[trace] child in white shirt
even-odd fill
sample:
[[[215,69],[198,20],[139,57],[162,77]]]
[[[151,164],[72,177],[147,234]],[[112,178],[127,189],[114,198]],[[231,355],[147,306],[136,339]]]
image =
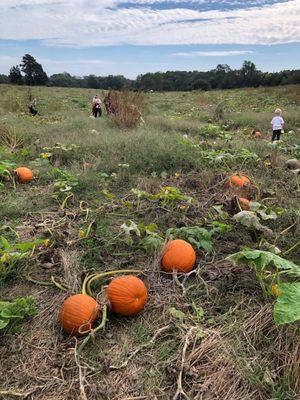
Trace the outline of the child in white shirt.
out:
[[[279,108],[275,110],[275,115],[273,118],[271,122],[273,134],[272,137],[272,142],[275,140],[280,140],[280,136],[281,134],[285,123],[281,115],[282,113],[281,108],[280,110]]]

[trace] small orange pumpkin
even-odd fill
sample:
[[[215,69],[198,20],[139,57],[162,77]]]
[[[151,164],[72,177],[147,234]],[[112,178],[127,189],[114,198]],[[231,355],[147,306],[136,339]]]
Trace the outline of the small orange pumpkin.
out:
[[[250,204],[249,206],[250,201],[246,198],[238,198],[238,201],[240,206],[242,210],[246,211],[250,210]]]
[[[147,301],[147,289],[143,281],[135,276],[129,275],[125,275],[116,278],[111,281],[108,286],[107,291],[107,296],[111,306],[113,312],[125,316],[131,316],[136,314],[140,312],[144,307]]]
[[[192,270],[194,266],[196,259],[196,255],[195,251],[191,245],[187,242],[181,239],[173,240],[166,244],[163,255],[162,260],[162,265],[163,269],[167,272],[171,272],[175,270],[186,273]]]
[[[251,183],[250,180],[247,176],[241,174],[237,174],[230,177],[230,186],[235,186],[240,188]]]
[[[98,304],[92,297],[85,294],[77,294],[67,298],[62,305],[60,310],[59,317],[59,321],[64,331],[72,335],[79,336],[87,333],[91,331],[93,322],[97,319],[100,311],[100,308]]]
[[[262,133],[259,131],[255,131],[254,134],[254,138],[262,138]]]
[[[29,168],[23,167],[18,167],[15,171],[17,175],[18,179],[20,183],[26,183],[32,180],[33,178],[33,172]]]

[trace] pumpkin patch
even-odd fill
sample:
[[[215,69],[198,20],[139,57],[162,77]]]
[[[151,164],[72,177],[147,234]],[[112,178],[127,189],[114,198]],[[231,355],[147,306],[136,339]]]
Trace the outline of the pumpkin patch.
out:
[[[69,399],[192,399],[203,395],[203,399],[243,400],[293,399],[299,392],[298,362],[300,309],[299,256],[299,200],[300,182],[298,172],[300,124],[298,85],[280,86],[275,96],[265,99],[275,88],[245,88],[241,90],[192,90],[186,93],[164,92],[168,85],[163,81],[152,94],[146,90],[148,78],[133,89],[143,92],[149,108],[138,128],[118,130],[103,105],[102,118],[90,119],[89,114],[92,96],[109,94],[105,89],[69,88],[0,85],[0,189],[1,193],[0,258],[0,334],[2,345],[0,349],[0,398]],[[281,101],[287,128],[281,142],[272,143],[271,107]],[[38,96],[39,116],[26,115],[26,105],[30,96]],[[10,128],[12,134],[4,139],[1,120]],[[104,81],[96,75],[90,82],[99,81],[98,88]],[[53,81],[73,81],[66,75]],[[127,111],[116,107],[120,118]],[[263,139],[255,135],[261,128]]]

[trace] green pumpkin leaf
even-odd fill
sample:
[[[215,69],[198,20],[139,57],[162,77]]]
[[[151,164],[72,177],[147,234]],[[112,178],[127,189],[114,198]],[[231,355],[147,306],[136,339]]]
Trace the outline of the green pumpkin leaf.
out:
[[[257,212],[261,217],[264,220],[271,220],[269,219],[275,220],[277,219],[277,215],[275,211],[265,208],[267,209],[261,209],[257,210]]]
[[[32,249],[37,246],[43,244],[44,240],[42,239],[38,239],[31,242],[19,243],[14,246],[15,249],[23,251],[27,251]]]
[[[281,325],[283,324],[290,323],[300,320],[300,282],[294,283],[282,283],[277,287],[282,294],[278,297],[274,307],[274,318],[276,322]]]
[[[153,233],[151,234],[150,234],[143,239],[143,246],[147,252],[147,253],[152,254],[159,250],[161,247],[164,241],[163,238],[158,235],[158,234]]]
[[[11,302],[4,301],[0,301],[0,330],[5,328],[8,325],[12,323],[12,321],[22,320],[26,317],[35,315],[36,312],[35,301],[33,297],[30,296],[26,298],[18,298]]]
[[[254,211],[241,211],[233,216],[233,219],[237,222],[248,228],[253,229],[257,229],[255,230],[262,231],[263,227],[260,222],[258,217]]]
[[[212,235],[217,232],[213,229],[210,231],[205,228],[197,226],[193,226],[194,227],[171,228],[167,230],[166,235],[167,239],[172,240],[177,238],[185,240],[192,244],[194,248],[195,247],[199,249],[202,248],[205,252],[209,253],[213,250],[213,246]]]
[[[286,274],[296,277],[300,277],[300,267],[291,261],[287,260],[283,258],[278,255],[271,252],[259,250],[247,249],[231,255],[226,258],[227,259],[238,265],[241,264],[255,264],[256,270],[260,271],[269,265],[274,265],[274,267]]]

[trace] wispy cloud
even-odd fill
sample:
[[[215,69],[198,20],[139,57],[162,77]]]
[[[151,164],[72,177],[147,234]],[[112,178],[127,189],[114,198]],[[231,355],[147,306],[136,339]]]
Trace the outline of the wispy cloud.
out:
[[[300,42],[300,0],[252,0],[248,1],[228,0],[213,1],[203,0],[175,0],[166,2],[161,0],[139,0],[135,1],[103,0],[91,4],[90,0],[0,0],[0,13],[1,17],[0,38],[5,39],[19,40],[38,39],[49,45],[86,47],[127,44],[138,45],[230,44],[274,44]],[[207,11],[203,11],[210,3],[219,4],[219,9],[211,9]],[[187,7],[190,2],[194,4],[193,8]],[[163,4],[173,5],[164,9]],[[150,7],[154,4],[163,8]],[[129,4],[128,8],[125,3]]]
[[[172,56],[181,57],[225,57],[241,55],[250,54],[254,52],[250,50],[233,50],[231,51],[199,51],[181,52],[173,53]]]

